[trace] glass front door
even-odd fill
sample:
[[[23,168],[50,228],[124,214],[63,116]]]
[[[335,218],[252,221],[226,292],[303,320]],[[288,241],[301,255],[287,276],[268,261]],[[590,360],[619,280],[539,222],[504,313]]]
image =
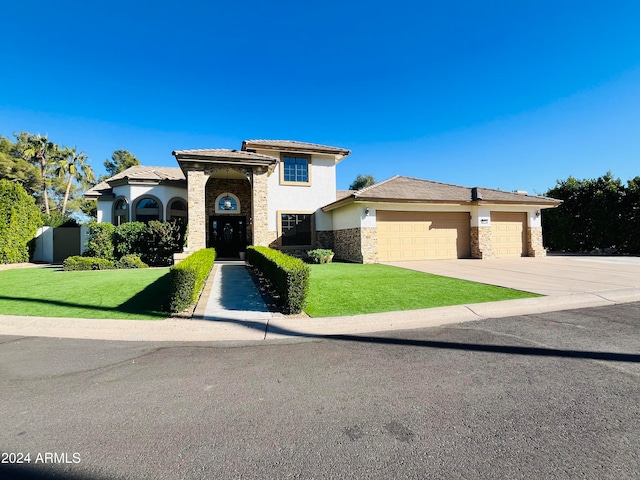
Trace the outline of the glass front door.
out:
[[[235,216],[221,215],[210,217],[210,244],[216,251],[216,258],[239,258],[239,251],[245,251],[246,247],[246,217],[242,216]]]

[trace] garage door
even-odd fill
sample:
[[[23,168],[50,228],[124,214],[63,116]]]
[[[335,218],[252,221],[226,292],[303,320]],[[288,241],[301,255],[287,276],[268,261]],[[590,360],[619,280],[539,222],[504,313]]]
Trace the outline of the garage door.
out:
[[[492,251],[496,257],[516,257],[525,256],[527,255],[525,238],[526,226],[526,213],[498,212],[491,212]]]
[[[469,213],[451,212],[408,212],[382,211],[378,210],[377,215],[378,249],[380,261],[418,260],[464,258],[470,256],[470,218]]]

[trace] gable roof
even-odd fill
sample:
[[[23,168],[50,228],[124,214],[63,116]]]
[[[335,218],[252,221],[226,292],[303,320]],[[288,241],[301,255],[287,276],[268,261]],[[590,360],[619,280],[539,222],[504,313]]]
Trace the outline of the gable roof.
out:
[[[476,187],[472,188],[397,175],[388,179],[357,191],[324,207],[323,211],[328,211],[356,201],[412,203],[427,203],[486,204],[497,203],[557,206],[562,202],[548,197]]]
[[[350,150],[337,147],[323,145],[312,143],[302,142],[290,140],[244,140],[242,143],[242,150],[244,151],[255,148],[280,151],[324,153],[328,154],[337,155],[345,157],[351,153]]]
[[[84,196],[88,198],[97,198],[103,196],[112,194],[112,187],[123,184],[140,182],[144,183],[179,182],[186,182],[185,176],[179,167],[160,167],[137,165],[129,168],[99,183],[84,193]]]

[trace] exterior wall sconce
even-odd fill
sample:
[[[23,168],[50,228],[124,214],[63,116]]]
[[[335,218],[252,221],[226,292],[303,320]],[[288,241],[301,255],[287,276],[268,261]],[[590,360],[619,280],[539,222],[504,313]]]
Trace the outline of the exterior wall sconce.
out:
[[[538,209],[535,213],[535,217],[538,218],[540,217],[541,213],[540,209],[539,211]]]
[[[368,207],[365,207],[364,211],[365,215],[365,216],[369,216],[370,212]]]

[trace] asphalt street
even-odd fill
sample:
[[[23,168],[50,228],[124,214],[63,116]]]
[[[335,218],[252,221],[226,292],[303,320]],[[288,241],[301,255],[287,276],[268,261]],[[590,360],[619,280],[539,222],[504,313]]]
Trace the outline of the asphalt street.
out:
[[[486,320],[371,336],[341,335],[319,339],[293,339],[258,343],[151,343],[0,336],[0,452],[30,455],[29,469],[0,462],[0,479],[38,471],[50,478],[204,479],[223,478],[638,478],[640,468],[640,303]]]

